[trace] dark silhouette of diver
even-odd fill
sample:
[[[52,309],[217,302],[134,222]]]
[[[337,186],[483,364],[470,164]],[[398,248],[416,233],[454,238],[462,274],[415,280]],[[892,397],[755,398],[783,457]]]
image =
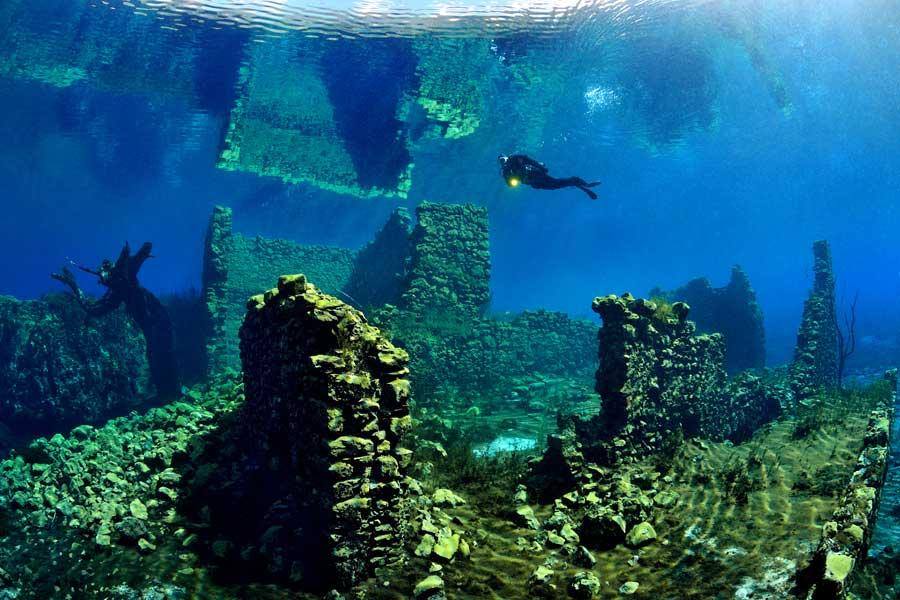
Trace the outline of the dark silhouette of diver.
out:
[[[133,256],[127,241],[116,262],[104,260],[98,270],[77,266],[80,270],[97,276],[100,284],[108,291],[97,301],[89,300],[80,289],[72,271],[64,266],[61,272],[50,275],[70,288],[75,299],[89,317],[100,317],[110,313],[124,303],[127,313],[141,329],[146,341],[146,351],[151,373],[151,378],[161,399],[173,399],[181,393],[177,367],[173,326],[167,311],[159,299],[138,282],[137,275],[144,262],[151,257],[152,243],[146,242]]]
[[[497,158],[501,168],[501,174],[509,187],[515,187],[524,184],[536,189],[544,189],[551,190],[569,187],[576,187],[582,190],[592,199],[597,199],[597,195],[590,188],[600,184],[600,182],[587,182],[579,177],[557,178],[550,176],[547,168],[544,164],[524,155],[517,155],[505,156],[501,155]]]

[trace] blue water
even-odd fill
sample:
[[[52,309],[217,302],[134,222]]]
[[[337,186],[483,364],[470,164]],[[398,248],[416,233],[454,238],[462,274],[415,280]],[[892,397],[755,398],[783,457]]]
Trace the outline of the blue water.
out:
[[[896,341],[900,323],[894,304],[900,290],[900,247],[894,240],[900,220],[896,199],[900,184],[900,90],[895,71],[900,52],[900,12],[893,3],[715,3],[675,5],[651,3],[616,12],[601,4],[558,8],[555,19],[538,11],[519,29],[495,37],[497,61],[513,60],[516,47],[528,47],[559,69],[540,86],[556,86],[544,106],[546,125],[538,141],[522,140],[520,131],[535,115],[514,112],[517,90],[504,89],[498,66],[486,116],[475,136],[416,144],[410,206],[424,200],[477,202],[491,209],[494,309],[500,311],[540,306],[586,316],[594,294],[675,286],[699,275],[723,283],[733,262],[745,266],[766,315],[770,363],[788,360],[810,274],[810,242],[823,237],[832,242],[840,288],[848,296],[859,290],[861,352],[900,359]],[[211,206],[219,202],[235,207],[237,229],[311,243],[357,246],[367,241],[398,200],[355,198],[253,175],[216,170],[214,164],[246,44],[269,42],[282,34],[197,18],[217,14],[217,3],[195,14],[177,4],[148,5],[132,19],[156,19],[170,47],[202,47],[193,76],[197,96],[189,101],[170,90],[119,90],[82,80],[62,90],[24,77],[0,77],[0,179],[4,208],[0,236],[0,292],[30,298],[54,288],[47,274],[68,257],[93,264],[126,240],[153,240],[159,258],[142,274],[147,285],[160,293],[198,285],[202,231]],[[368,91],[365,104],[343,102],[345,135],[366,154],[367,136],[379,141],[391,132],[372,130],[391,110],[370,100],[397,97],[411,67],[401,41],[429,33],[427,25],[407,25],[424,5],[395,10],[393,32],[378,30],[378,21],[327,10],[318,26],[325,34],[343,31],[350,38],[332,42],[321,68],[344,88],[343,99]],[[599,202],[589,202],[577,191],[546,192],[507,188],[497,174],[496,155],[525,150],[550,166],[554,174],[602,179]],[[18,5],[13,16],[44,35],[43,44],[72,44],[58,31],[72,14],[51,11],[35,26],[36,12],[56,5],[50,0]],[[129,46],[127,59],[139,66],[142,51],[155,60],[168,48],[154,40],[153,30]],[[129,12],[135,8],[115,2],[93,5],[92,19]],[[284,29],[322,13],[292,4],[293,21],[282,14]],[[282,21],[250,3],[248,22]],[[475,7],[471,35],[484,35],[484,7]],[[496,9],[515,25],[515,9]]]

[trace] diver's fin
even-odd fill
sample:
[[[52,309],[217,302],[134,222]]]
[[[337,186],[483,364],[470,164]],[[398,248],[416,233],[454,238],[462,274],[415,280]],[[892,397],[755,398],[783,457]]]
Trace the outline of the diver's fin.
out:
[[[587,183],[584,185],[587,187],[594,187],[601,184],[600,180],[595,182]]]
[[[598,199],[598,197],[596,193],[586,187],[582,186],[579,186],[579,190],[580,189],[586,193],[592,200],[594,200]]]

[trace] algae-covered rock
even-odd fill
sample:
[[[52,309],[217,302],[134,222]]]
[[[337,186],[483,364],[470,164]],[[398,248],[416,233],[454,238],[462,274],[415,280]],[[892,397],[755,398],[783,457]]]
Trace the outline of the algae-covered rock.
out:
[[[527,505],[522,505],[515,509],[513,522],[519,526],[535,530],[540,529],[540,524],[537,519],[532,508]]]
[[[636,593],[639,587],[639,583],[635,581],[627,581],[619,588],[619,592],[624,595],[631,595]]]
[[[597,576],[590,572],[581,571],[575,574],[569,584],[568,590],[571,597],[577,600],[592,600],[599,597],[601,589],[601,583]]]
[[[416,600],[437,600],[444,597],[444,582],[440,576],[436,575],[430,575],[418,583],[413,590],[413,598]]]
[[[579,546],[576,550],[573,556],[573,562],[578,566],[588,568],[592,568],[597,564],[597,560],[593,554],[584,546]]]
[[[61,430],[76,424],[97,423],[116,414],[123,414],[137,406],[151,393],[144,338],[122,310],[87,322],[81,308],[67,297],[53,295],[41,300],[24,302],[0,295],[0,376],[0,422],[21,428],[36,427]],[[84,439],[91,434],[89,429],[79,429],[77,435]]]
[[[653,498],[654,503],[661,508],[671,508],[676,504],[679,498],[678,494],[676,492],[669,490],[664,490],[657,493]]]
[[[532,594],[542,597],[553,597],[556,592],[556,586],[553,582],[553,578],[555,574],[553,570],[544,565],[540,565],[533,571],[528,580],[528,587]]]
[[[596,507],[585,514],[578,529],[578,533],[582,542],[589,547],[600,549],[608,549],[625,542],[627,526],[622,516],[605,507]]]
[[[652,542],[656,539],[657,535],[655,530],[651,524],[646,522],[641,522],[634,526],[628,533],[626,537],[626,543],[631,547],[636,548],[644,546]]]
[[[453,559],[459,549],[460,543],[460,538],[459,534],[455,534],[447,528],[444,528],[438,535],[433,545],[432,552],[434,556],[445,561],[449,561]]]
[[[835,552],[829,552],[826,557],[825,564],[825,580],[844,586],[847,579],[854,566],[854,559],[848,555]]]
[[[135,499],[130,503],[129,508],[132,516],[137,519],[142,520],[146,520],[148,517],[148,512],[146,507],[139,499]]]
[[[444,506],[455,507],[466,503],[465,499],[464,499],[450,490],[445,488],[439,488],[432,494],[432,499],[436,506]]]

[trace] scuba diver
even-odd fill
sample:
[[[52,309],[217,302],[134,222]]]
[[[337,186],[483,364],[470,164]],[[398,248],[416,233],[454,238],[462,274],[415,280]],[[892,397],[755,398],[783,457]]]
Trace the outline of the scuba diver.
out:
[[[97,277],[99,284],[106,288],[105,294],[98,300],[90,300],[81,290],[72,271],[65,265],[60,273],[55,273],[50,276],[70,288],[72,295],[88,317],[101,317],[124,305],[127,313],[144,334],[151,377],[160,398],[171,399],[178,397],[181,389],[178,375],[173,324],[165,307],[157,297],[139,283],[137,276],[145,261],[151,257],[152,246],[148,241],[133,255],[127,241],[116,261],[104,260],[97,270],[75,264],[78,269]]]
[[[521,183],[536,189],[546,189],[550,190],[571,187],[576,187],[582,190],[592,199],[596,200],[598,195],[588,188],[596,187],[600,182],[587,182],[579,177],[557,178],[550,176],[547,168],[544,164],[524,155],[517,155],[505,156],[501,155],[497,158],[501,168],[501,174],[509,187],[516,187]]]

